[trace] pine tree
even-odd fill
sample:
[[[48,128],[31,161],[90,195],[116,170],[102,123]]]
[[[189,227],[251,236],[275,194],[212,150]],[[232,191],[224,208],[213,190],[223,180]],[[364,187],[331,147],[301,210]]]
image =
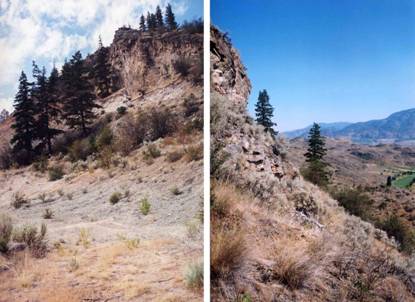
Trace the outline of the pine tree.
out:
[[[147,14],[146,20],[147,26],[147,30],[150,31],[154,30],[155,29],[155,25],[153,23],[152,13],[151,15],[149,11]]]
[[[267,92],[264,88],[264,90],[259,92],[258,100],[255,106],[256,117],[256,121],[264,127],[266,132],[270,131],[273,135],[277,134],[273,128],[276,124],[277,123],[272,122],[273,112],[274,110],[272,106],[269,101],[269,97]]]
[[[94,103],[95,95],[92,93],[93,89],[86,75],[87,71],[84,66],[81,53],[78,50],[73,56],[71,60],[63,66],[62,75],[64,83],[64,105],[63,110],[66,123],[71,129],[80,129],[85,136],[87,133],[88,127],[92,122],[95,117],[93,110],[95,108],[99,108],[100,106]]]
[[[40,145],[39,143],[38,148],[41,152],[46,146],[48,154],[52,154],[52,138],[61,133],[62,131],[51,126],[53,121],[59,123],[58,117],[60,113],[57,103],[58,103],[58,90],[57,86],[58,78],[58,70],[54,67],[49,78],[47,80],[45,67],[40,71],[37,65],[33,61],[33,77],[35,81],[32,88],[32,94],[36,107],[37,118],[35,123],[36,127],[36,138],[40,140]]]
[[[304,155],[306,158],[306,162],[308,162],[308,167],[303,172],[303,176],[308,180],[315,184],[324,187],[328,185],[329,179],[327,169],[327,163],[324,162],[324,157],[327,152],[325,145],[324,137],[321,136],[320,126],[315,122],[309,132],[308,143],[308,147],[307,151]]]
[[[176,21],[175,20],[175,16],[172,10],[172,8],[170,4],[168,4],[165,11],[165,23],[167,27],[168,30],[173,31],[171,30],[176,30],[178,27],[178,25]]]
[[[308,149],[306,153],[303,155],[306,157],[306,161],[309,162],[318,161],[322,161],[327,152],[325,145],[324,137],[321,136],[321,133],[319,124],[315,123],[314,123],[309,132],[308,145]]]
[[[156,24],[157,28],[162,28],[164,27],[164,23],[163,16],[161,9],[158,5],[156,9],[156,15],[155,13],[156,19]]]
[[[110,91],[111,84],[110,73],[110,65],[108,62],[108,48],[102,46],[102,42],[101,42],[98,49],[95,63],[93,67],[93,72],[96,84],[98,88],[98,92],[97,93],[99,97],[105,97],[109,95]]]
[[[146,24],[144,15],[141,15],[140,20],[140,22],[139,27],[140,31],[145,32],[146,30]]]
[[[98,48],[99,49],[103,48],[103,45],[101,35],[99,35]]]
[[[30,94],[30,83],[28,82],[26,74],[22,71],[19,81],[19,87],[14,102],[14,113],[13,111],[14,122],[11,127],[13,128],[15,132],[11,140],[11,144],[13,147],[13,153],[16,155],[23,153],[25,153],[24,159],[22,156],[20,163],[25,164],[29,163],[33,156],[33,143],[36,137],[35,118],[35,112],[36,114],[35,105]]]

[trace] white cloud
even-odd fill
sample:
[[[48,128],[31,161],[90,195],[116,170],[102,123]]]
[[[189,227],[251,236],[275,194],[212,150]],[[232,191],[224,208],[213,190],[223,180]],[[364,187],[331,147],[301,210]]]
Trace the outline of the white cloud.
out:
[[[115,30],[121,26],[129,24],[134,27],[138,27],[138,16],[149,11],[154,11],[157,4],[164,8],[169,0],[90,0],[86,1],[78,0],[0,0],[0,90],[8,96],[0,98],[0,107],[11,108],[8,104],[12,98],[11,91],[15,92],[16,84],[21,70],[33,60],[39,61],[50,67],[52,61],[56,61],[58,66],[77,49],[89,51],[93,50],[97,47],[99,34],[101,35],[104,45],[110,44]],[[170,1],[177,15],[183,15],[188,7],[188,0]]]

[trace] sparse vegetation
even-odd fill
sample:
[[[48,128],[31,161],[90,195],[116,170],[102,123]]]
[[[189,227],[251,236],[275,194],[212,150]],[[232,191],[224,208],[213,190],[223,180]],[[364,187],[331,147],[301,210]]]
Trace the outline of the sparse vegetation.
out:
[[[36,227],[27,225],[15,230],[13,233],[13,241],[25,243],[30,250],[32,255],[37,258],[45,257],[47,250],[47,245],[45,239],[47,231],[46,225],[42,224],[39,231]]]
[[[203,263],[193,263],[188,266],[186,271],[185,274],[185,278],[186,284],[189,288],[196,289],[201,289],[203,286]]]
[[[415,249],[415,233],[411,225],[396,215],[391,215],[391,216],[382,221],[377,224],[377,226],[385,231],[389,236],[394,238],[400,245],[400,250],[406,253],[411,254]]]
[[[15,209],[19,209],[20,208],[24,205],[28,205],[29,204],[29,200],[27,199],[25,195],[19,192],[17,192],[13,194],[12,199],[13,199],[11,203],[11,204]]]
[[[118,115],[122,116],[123,115],[127,112],[127,108],[123,106],[121,106],[117,108],[117,111]]]
[[[358,189],[347,188],[337,191],[332,191],[331,195],[338,201],[340,205],[346,209],[350,214],[360,217],[365,220],[370,220],[371,216],[371,208],[372,202],[367,194]]]
[[[187,77],[189,75],[192,64],[190,60],[189,59],[184,57],[179,57],[173,64],[173,68],[174,66],[175,71],[183,77]]]
[[[63,167],[60,165],[57,165],[50,167],[48,170],[49,181],[55,181],[61,179],[63,179],[62,178],[64,174]]]
[[[79,235],[77,243],[81,245],[86,249],[90,247],[91,241],[90,233],[87,229],[83,228],[81,228],[79,232]]]
[[[112,205],[116,204],[120,201],[122,196],[120,192],[114,192],[110,197],[110,202]]]
[[[296,253],[285,253],[282,255],[277,253],[276,261],[272,268],[273,278],[278,280],[292,290],[299,289],[305,286],[305,282],[310,278],[311,274],[311,264],[308,259],[304,255]]]
[[[47,208],[47,210],[46,208],[43,214],[43,218],[46,219],[52,219],[54,215],[53,211],[51,209]]]
[[[12,221],[10,217],[4,214],[0,214],[0,253],[6,253],[8,250],[8,245],[10,241],[12,235],[13,229],[13,225]]]
[[[143,215],[148,215],[150,211],[151,205],[147,198],[143,198],[139,203],[139,207],[140,211]]]
[[[146,148],[147,149],[143,151],[144,160],[153,159],[158,158],[161,154],[161,152],[155,144],[148,144]]]
[[[183,152],[179,151],[172,151],[174,152],[169,152],[166,157],[167,161],[170,162],[175,162],[179,160],[183,157]]]
[[[187,160],[188,161],[197,161],[203,159],[203,143],[199,143],[201,144],[192,145],[186,148],[185,147],[185,152]]]

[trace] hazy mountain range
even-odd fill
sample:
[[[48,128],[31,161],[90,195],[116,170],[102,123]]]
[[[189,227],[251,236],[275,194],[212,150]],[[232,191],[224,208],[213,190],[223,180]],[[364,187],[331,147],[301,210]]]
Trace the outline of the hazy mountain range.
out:
[[[366,122],[350,123],[346,122],[326,123],[320,123],[322,134],[329,137],[350,139],[353,142],[365,144],[392,143],[415,143],[415,108],[396,112],[384,119],[372,120]],[[306,137],[311,126],[301,129],[285,132],[284,135],[288,138]]]

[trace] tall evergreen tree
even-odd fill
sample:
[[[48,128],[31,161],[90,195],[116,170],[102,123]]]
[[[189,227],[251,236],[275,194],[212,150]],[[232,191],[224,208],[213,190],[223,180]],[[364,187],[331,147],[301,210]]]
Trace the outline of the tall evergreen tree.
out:
[[[304,155],[306,158],[306,162],[308,162],[308,166],[306,170],[302,171],[305,178],[313,183],[318,185],[324,187],[328,184],[329,178],[327,170],[327,163],[325,163],[324,158],[328,150],[325,147],[325,142],[324,137],[321,135],[320,126],[315,122],[309,132],[308,143],[308,147],[307,151]]]
[[[33,61],[33,77],[35,81],[32,88],[32,96],[36,105],[37,116],[36,123],[36,131],[37,133],[36,138],[40,140],[39,149],[41,152],[46,146],[48,154],[52,154],[52,138],[63,132],[60,130],[52,127],[52,121],[59,122],[58,118],[60,111],[57,104],[58,102],[58,90],[57,86],[58,82],[58,70],[54,67],[49,78],[46,77],[46,71],[44,67],[41,71]]]
[[[109,95],[111,86],[110,69],[110,65],[108,61],[108,48],[104,47],[100,41],[99,49],[97,50],[97,54],[95,62],[93,66],[93,72],[96,84],[98,89],[97,93],[99,97],[105,97]]]
[[[309,132],[308,144],[308,148],[306,153],[303,155],[306,157],[306,161],[308,162],[317,161],[322,161],[327,152],[327,150],[325,147],[325,142],[324,137],[322,137],[320,128],[319,124],[315,123],[314,123]]]
[[[35,105],[30,93],[30,83],[28,82],[26,74],[22,71],[19,81],[19,87],[14,102],[14,113],[13,111],[14,122],[11,127],[15,132],[11,140],[11,144],[13,147],[13,153],[16,155],[25,152],[26,156],[22,159],[24,164],[28,164],[33,154],[33,143],[36,137],[35,112],[36,114]]]
[[[162,28],[164,27],[164,23],[162,11],[160,7],[158,5],[156,9],[156,15],[155,13],[156,19],[156,24],[157,28]]]
[[[98,49],[99,49],[103,48],[103,45],[101,35],[99,35],[98,45]]]
[[[269,131],[273,134],[277,134],[273,128],[276,124],[277,123],[272,122],[273,112],[274,110],[272,106],[269,101],[269,97],[267,92],[264,88],[264,90],[259,92],[258,100],[256,104],[255,103],[256,120],[258,123],[265,127],[265,131]]]
[[[154,30],[156,27],[155,19],[156,21],[155,15],[150,13],[149,11],[147,14],[146,21],[147,25],[147,29],[150,31]]]
[[[146,32],[146,23],[144,15],[141,15],[140,20],[139,27],[140,31],[144,32],[145,30]]]
[[[171,30],[176,30],[178,27],[178,25],[176,21],[175,20],[175,16],[172,10],[172,8],[170,4],[168,4],[165,11],[165,23],[167,27],[168,30],[173,31]]]
[[[94,118],[96,117],[93,111],[94,108],[99,108],[100,106],[94,103],[95,96],[92,91],[94,90],[87,77],[87,71],[84,66],[81,53],[78,50],[73,56],[70,61],[63,66],[62,75],[64,83],[64,107],[63,105],[64,116],[66,123],[71,129],[80,129],[85,136],[87,134],[88,126],[92,123]]]

